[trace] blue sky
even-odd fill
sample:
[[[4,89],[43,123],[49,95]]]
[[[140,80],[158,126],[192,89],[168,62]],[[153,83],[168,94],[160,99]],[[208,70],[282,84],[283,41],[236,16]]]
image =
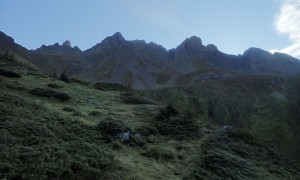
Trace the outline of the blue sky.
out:
[[[300,57],[299,35],[300,29],[299,10],[300,0],[178,0],[58,0],[44,1],[34,0],[0,0],[0,30],[14,38],[16,42],[29,49],[36,49],[43,44],[50,45],[57,42],[61,44],[66,40],[70,40],[73,46],[76,45],[83,50],[87,49],[102,41],[106,37],[120,31],[126,40],[142,39],[148,42],[152,41],[163,46],[168,49],[177,47],[185,38],[195,35],[201,38],[204,45],[215,44],[221,51],[231,54],[241,54],[250,47],[258,47],[266,50],[281,51]],[[286,28],[292,25],[296,27]],[[296,18],[287,18],[296,16]]]

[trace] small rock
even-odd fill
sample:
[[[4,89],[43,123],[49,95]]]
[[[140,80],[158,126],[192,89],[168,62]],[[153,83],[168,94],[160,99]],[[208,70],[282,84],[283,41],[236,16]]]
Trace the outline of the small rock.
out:
[[[130,132],[124,132],[120,134],[119,133],[119,137],[121,141],[122,142],[128,142],[130,138]]]

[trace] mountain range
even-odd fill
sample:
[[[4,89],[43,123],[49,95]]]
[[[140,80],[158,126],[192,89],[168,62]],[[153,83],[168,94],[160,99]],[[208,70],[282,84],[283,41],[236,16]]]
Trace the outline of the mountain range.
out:
[[[72,47],[70,41],[66,41],[61,46],[57,43],[49,46],[43,45],[39,48],[35,50],[29,50],[14,42],[14,39],[8,36],[4,33],[0,31],[0,49],[3,51],[10,51],[19,55],[39,67],[41,71],[51,75],[59,76],[63,73],[70,78],[91,82],[96,82],[117,83],[140,89],[181,86],[188,86],[202,81],[221,80],[244,75],[267,75],[286,76],[300,73],[300,61],[297,59],[286,54],[276,52],[273,54],[267,51],[257,48],[252,47],[247,50],[241,55],[231,55],[221,52],[214,44],[203,45],[199,37],[193,36],[184,40],[178,47],[168,50],[162,46],[152,42],[148,43],[142,40],[138,40],[128,41],[118,32],[106,38],[101,42],[90,48],[84,51],[80,50],[77,46]]]
[[[29,50],[16,43],[13,39],[0,31],[0,179],[226,179],[300,179],[300,75],[300,60],[285,54],[268,52],[257,48],[250,48],[241,55],[229,55],[222,52],[213,44],[204,46],[200,38],[194,36],[186,39],[177,48],[168,50],[159,45],[140,40],[126,41],[119,32],[105,39],[88,50],[82,51],[68,40],[61,45],[57,43],[49,46],[44,45],[34,50]]]

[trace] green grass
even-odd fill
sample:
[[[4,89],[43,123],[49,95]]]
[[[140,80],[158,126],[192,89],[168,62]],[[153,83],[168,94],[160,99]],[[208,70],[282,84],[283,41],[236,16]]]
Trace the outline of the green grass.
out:
[[[103,90],[95,89],[93,85],[81,82],[66,83],[46,76],[33,69],[29,71],[29,67],[21,68],[13,62],[3,61],[7,64],[3,68],[12,68],[22,76],[17,79],[1,76],[0,81],[0,179],[52,179],[153,179],[181,179],[185,177],[196,178],[216,178],[249,179],[257,177],[267,179],[277,178],[292,179],[297,177],[294,166],[275,152],[259,145],[257,140],[252,139],[245,135],[234,135],[215,136],[215,134],[202,134],[203,129],[207,123],[212,123],[208,117],[207,102],[201,95],[211,96],[215,90],[208,91],[211,87],[215,88],[219,85],[211,85],[202,91],[197,88],[190,92],[186,89],[178,89],[171,93],[167,90],[156,91],[161,100],[166,100],[170,97],[174,106],[179,112],[178,116],[167,119],[157,119],[162,109],[169,105],[170,101],[154,101],[150,98],[144,98],[141,93],[130,89],[122,90],[122,87],[113,85],[105,85]],[[120,131],[111,135],[111,141],[107,141],[106,137],[110,132],[96,127],[106,122],[108,118],[114,119],[118,123],[112,124],[113,129],[131,129],[133,133],[139,134],[145,144],[140,146],[130,143],[123,143],[116,137]],[[37,96],[29,92],[34,88],[51,88],[56,91],[67,93],[71,98],[67,101],[63,101],[53,98]],[[226,89],[223,95],[230,96],[230,90]],[[217,168],[212,171],[208,169],[208,164]],[[228,99],[224,98],[221,104],[225,105]],[[259,107],[264,113],[266,108]],[[229,168],[225,168],[225,163]]]
[[[112,166],[114,162],[112,153],[102,142],[100,133],[93,128],[82,123],[60,115],[38,104],[30,99],[7,93],[0,95],[1,102],[0,106],[1,121],[0,125],[2,133],[1,150],[1,160],[0,169],[2,169],[0,176],[10,178],[22,178],[29,179],[33,178],[42,179],[46,179],[50,177],[56,177],[73,178],[78,177],[91,178],[95,175],[100,176],[108,167]],[[76,174],[77,170],[79,174]]]

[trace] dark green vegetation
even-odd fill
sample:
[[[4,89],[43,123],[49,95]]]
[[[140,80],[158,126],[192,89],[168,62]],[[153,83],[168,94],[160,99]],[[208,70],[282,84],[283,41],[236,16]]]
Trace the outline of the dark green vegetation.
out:
[[[13,72],[21,76],[17,78],[0,74],[0,179],[188,179],[299,179],[299,169],[297,165],[299,161],[299,116],[300,83],[299,78],[286,79],[282,77],[272,76],[246,76],[217,81],[211,81],[187,88],[176,88],[139,92],[120,85],[100,83],[94,86],[81,81],[71,80],[67,83],[58,79],[51,78],[39,72],[35,66],[21,59],[12,59],[1,58],[2,72]],[[230,125],[234,127],[233,131],[227,132],[220,129],[221,125]]]
[[[267,147],[275,149],[300,163],[299,153],[300,155],[299,144],[299,130],[300,132],[299,117],[300,77],[286,78],[279,76],[244,76],[220,81],[212,81],[204,83],[187,88],[172,88],[145,92],[148,96],[171,105],[180,111],[180,114],[185,114],[192,119],[201,119],[201,122],[210,123],[217,125],[227,125],[246,131],[254,137],[255,141]]]
[[[0,155],[1,163],[0,162],[1,177],[24,179],[37,179],[54,178],[58,177],[63,178],[79,178],[92,179],[96,176],[101,177],[104,169],[106,169],[113,165],[113,155],[109,149],[104,146],[101,139],[101,135],[97,132],[95,128],[88,126],[71,118],[67,118],[49,109],[38,100],[30,98],[24,98],[12,93],[2,92],[0,98],[1,119],[0,123],[1,131],[1,151]]]
[[[13,71],[12,71],[5,69],[0,69],[0,75],[8,77],[16,78],[20,78],[21,76],[21,75]]]
[[[39,88],[35,88],[31,90],[30,89],[30,93],[34,95],[47,97],[50,98],[56,98],[61,100],[62,101],[66,101],[70,99],[70,96],[67,94],[62,92],[58,92],[50,89]]]
[[[231,179],[293,179],[300,172],[300,168],[295,166],[290,160],[284,159],[276,154],[273,150],[265,148],[256,142],[251,135],[240,131],[235,131],[233,132],[216,134],[207,139],[200,147],[200,152],[194,165],[193,170],[188,178],[199,179],[203,178],[208,179],[222,179],[225,177]]]

